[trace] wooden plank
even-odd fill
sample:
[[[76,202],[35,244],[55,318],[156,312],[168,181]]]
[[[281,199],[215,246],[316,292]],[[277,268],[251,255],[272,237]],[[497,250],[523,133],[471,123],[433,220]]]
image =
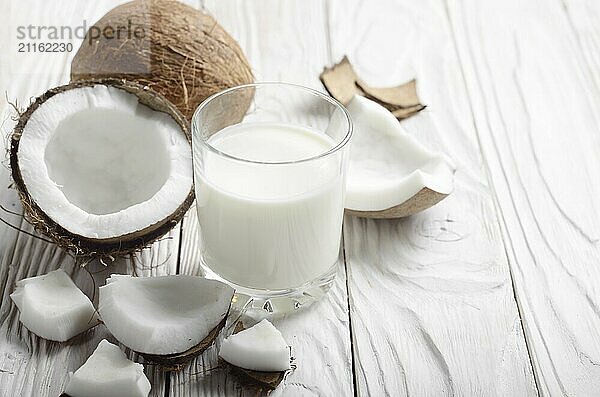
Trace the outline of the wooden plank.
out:
[[[599,127],[597,41],[600,33],[597,2],[539,0],[528,2],[514,1],[500,2],[448,2],[448,12],[469,95],[477,132],[497,200],[517,297],[539,389],[542,395],[596,396],[600,387],[600,295],[598,289],[600,282],[600,227],[600,206],[596,198],[600,192]]]
[[[62,392],[68,379],[68,373],[77,369],[87,358],[103,338],[114,341],[105,327],[101,325],[67,343],[48,342],[28,332],[18,321],[18,312],[8,296],[14,289],[15,282],[23,278],[45,273],[60,267],[66,270],[85,293],[97,300],[97,288],[111,272],[132,273],[144,276],[176,273],[180,226],[176,227],[169,235],[136,255],[135,260],[120,260],[106,268],[97,263],[91,264],[89,270],[94,273],[93,277],[83,269],[76,266],[73,259],[58,247],[14,230],[2,224],[0,228],[0,290],[2,294],[0,309],[0,396],[57,396]],[[69,79],[70,60],[74,54],[39,54],[33,55],[15,54],[10,42],[3,41],[3,54],[7,54],[0,63],[0,85],[10,100],[26,106],[31,99],[53,86],[67,83]],[[18,23],[60,26],[79,26],[86,20],[88,26],[110,9],[123,1],[103,0],[95,2],[80,1],[51,2],[39,1],[35,4],[29,3],[27,7],[13,2],[8,4],[8,11],[2,14],[4,28],[15,28]],[[9,171],[2,167],[0,171],[0,203],[9,210],[21,213],[21,208],[15,192],[6,188],[10,185]],[[146,366],[146,373],[152,384],[151,396],[164,396],[165,375],[154,366]],[[3,137],[7,137],[14,123],[10,121],[11,109],[4,99],[0,104]],[[0,216],[14,225],[28,232],[33,232],[32,228],[18,215],[9,214],[2,211]],[[136,358],[133,353],[127,352],[132,359]],[[76,40],[73,47],[79,48]]]
[[[453,47],[450,28],[443,3],[439,1],[390,0],[377,2],[333,1],[329,10],[332,52],[336,62],[346,53],[363,79],[374,85],[391,86],[417,77],[419,96],[428,109],[403,124],[407,130],[430,148],[447,152],[458,164],[455,192],[435,207],[408,219],[375,221],[347,217],[345,225],[345,239],[355,368],[359,395],[417,396],[463,395],[530,396],[537,393],[512,287],[507,259],[493,199],[481,156],[458,60]]]
[[[580,58],[577,63],[581,66],[583,75],[588,83],[584,88],[589,87],[590,94],[594,95],[594,101],[598,102],[600,99],[597,95],[600,88],[600,53],[599,49],[600,43],[600,30],[597,25],[600,21],[600,3],[592,0],[564,0],[562,4],[569,29],[572,34],[569,35],[572,45],[576,48]]]
[[[244,1],[206,1],[205,6],[242,46],[253,68],[257,81],[265,80],[294,82],[323,90],[317,78],[323,65],[330,62],[325,25],[326,18],[324,0],[306,3],[263,0],[250,2]],[[341,268],[331,292],[320,302],[302,313],[291,315],[275,322],[292,348],[298,367],[277,390],[277,394],[299,396],[303,395],[348,396],[353,394],[353,386],[346,288],[344,268]],[[172,374],[170,396],[207,396],[254,395],[254,391],[241,389],[240,385],[223,370],[215,370],[220,339],[211,349],[181,372]],[[199,272],[198,233],[195,212],[190,212],[184,221],[184,225],[180,266],[182,272],[195,274]]]

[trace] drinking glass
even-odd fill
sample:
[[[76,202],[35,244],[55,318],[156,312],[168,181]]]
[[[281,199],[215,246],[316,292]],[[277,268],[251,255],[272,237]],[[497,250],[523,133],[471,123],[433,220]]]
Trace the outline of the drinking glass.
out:
[[[309,305],[327,292],[333,283],[340,258],[340,243],[344,209],[345,181],[349,143],[352,133],[352,124],[346,109],[334,99],[318,91],[298,85],[283,83],[256,83],[231,88],[209,97],[196,110],[192,118],[194,172],[197,210],[201,241],[201,264],[206,276],[230,284],[236,291],[236,299],[244,300],[245,305],[270,312],[289,312]]]

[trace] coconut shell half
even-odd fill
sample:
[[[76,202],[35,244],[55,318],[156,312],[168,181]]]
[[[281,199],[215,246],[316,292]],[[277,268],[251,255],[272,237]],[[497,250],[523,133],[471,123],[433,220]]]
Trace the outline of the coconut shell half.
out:
[[[11,137],[10,150],[10,163],[13,180],[23,206],[26,218],[34,227],[38,231],[47,236],[58,245],[72,252],[77,256],[82,258],[111,257],[123,256],[140,249],[151,243],[171,230],[182,218],[194,200],[194,192],[193,183],[186,197],[170,215],[149,226],[137,231],[111,238],[95,238],[83,236],[68,230],[49,216],[32,197],[24,180],[19,163],[19,153],[23,132],[33,114],[49,100],[55,96],[70,90],[86,87],[105,86],[134,95],[140,104],[144,105],[152,110],[166,114],[174,121],[185,135],[187,141],[191,146],[191,138],[189,124],[181,112],[163,96],[145,86],[119,79],[104,79],[78,82],[51,89],[36,99],[20,117]]]

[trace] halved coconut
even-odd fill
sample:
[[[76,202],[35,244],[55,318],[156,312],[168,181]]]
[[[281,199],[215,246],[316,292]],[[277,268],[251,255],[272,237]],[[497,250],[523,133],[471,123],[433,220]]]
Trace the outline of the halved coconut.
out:
[[[417,140],[405,132],[398,120],[384,107],[362,96],[355,95],[347,106],[354,125],[354,133],[350,156],[345,207],[348,213],[364,217],[379,218],[396,218],[410,215],[428,208],[440,201],[452,192],[454,175],[456,168],[453,162],[443,154],[431,152],[420,144]]]
[[[29,219],[36,228],[50,237],[60,245],[82,255],[92,256],[125,254],[145,246],[170,230],[182,217],[193,201],[192,158],[188,125],[181,113],[162,96],[140,85],[120,80],[104,80],[75,83],[50,90],[40,97],[22,114],[12,137],[10,158],[13,177]]]
[[[225,322],[234,292],[232,288],[220,282],[193,276],[181,275],[154,277],[134,277],[123,275],[112,275],[107,281],[106,285],[99,288],[99,312],[103,322],[115,338],[150,361],[162,364],[177,364],[188,360],[195,355],[199,354],[212,344]]]
[[[145,374],[143,365],[128,360],[124,353],[115,345],[110,343],[106,340],[102,340],[92,354],[80,368],[71,375],[64,394],[73,397],[95,397],[114,396],[147,397],[151,389],[151,385]]]
[[[43,275],[24,279],[17,282],[15,291],[10,295],[20,312],[19,319],[28,330],[45,339],[63,342],[98,324],[99,320],[91,301],[73,282],[64,270],[58,269]]]

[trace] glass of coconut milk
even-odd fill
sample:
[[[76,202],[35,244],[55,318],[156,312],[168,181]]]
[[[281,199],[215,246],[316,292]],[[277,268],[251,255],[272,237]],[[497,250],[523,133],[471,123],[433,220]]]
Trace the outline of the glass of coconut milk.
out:
[[[328,96],[309,88],[286,83],[258,83],[231,88],[214,95],[203,102],[195,112],[192,123],[195,186],[198,220],[200,228],[202,265],[208,277],[216,278],[233,286],[246,306],[273,312],[288,312],[310,304],[329,289],[337,272],[343,216],[348,149],[352,128],[350,117],[342,105]]]

